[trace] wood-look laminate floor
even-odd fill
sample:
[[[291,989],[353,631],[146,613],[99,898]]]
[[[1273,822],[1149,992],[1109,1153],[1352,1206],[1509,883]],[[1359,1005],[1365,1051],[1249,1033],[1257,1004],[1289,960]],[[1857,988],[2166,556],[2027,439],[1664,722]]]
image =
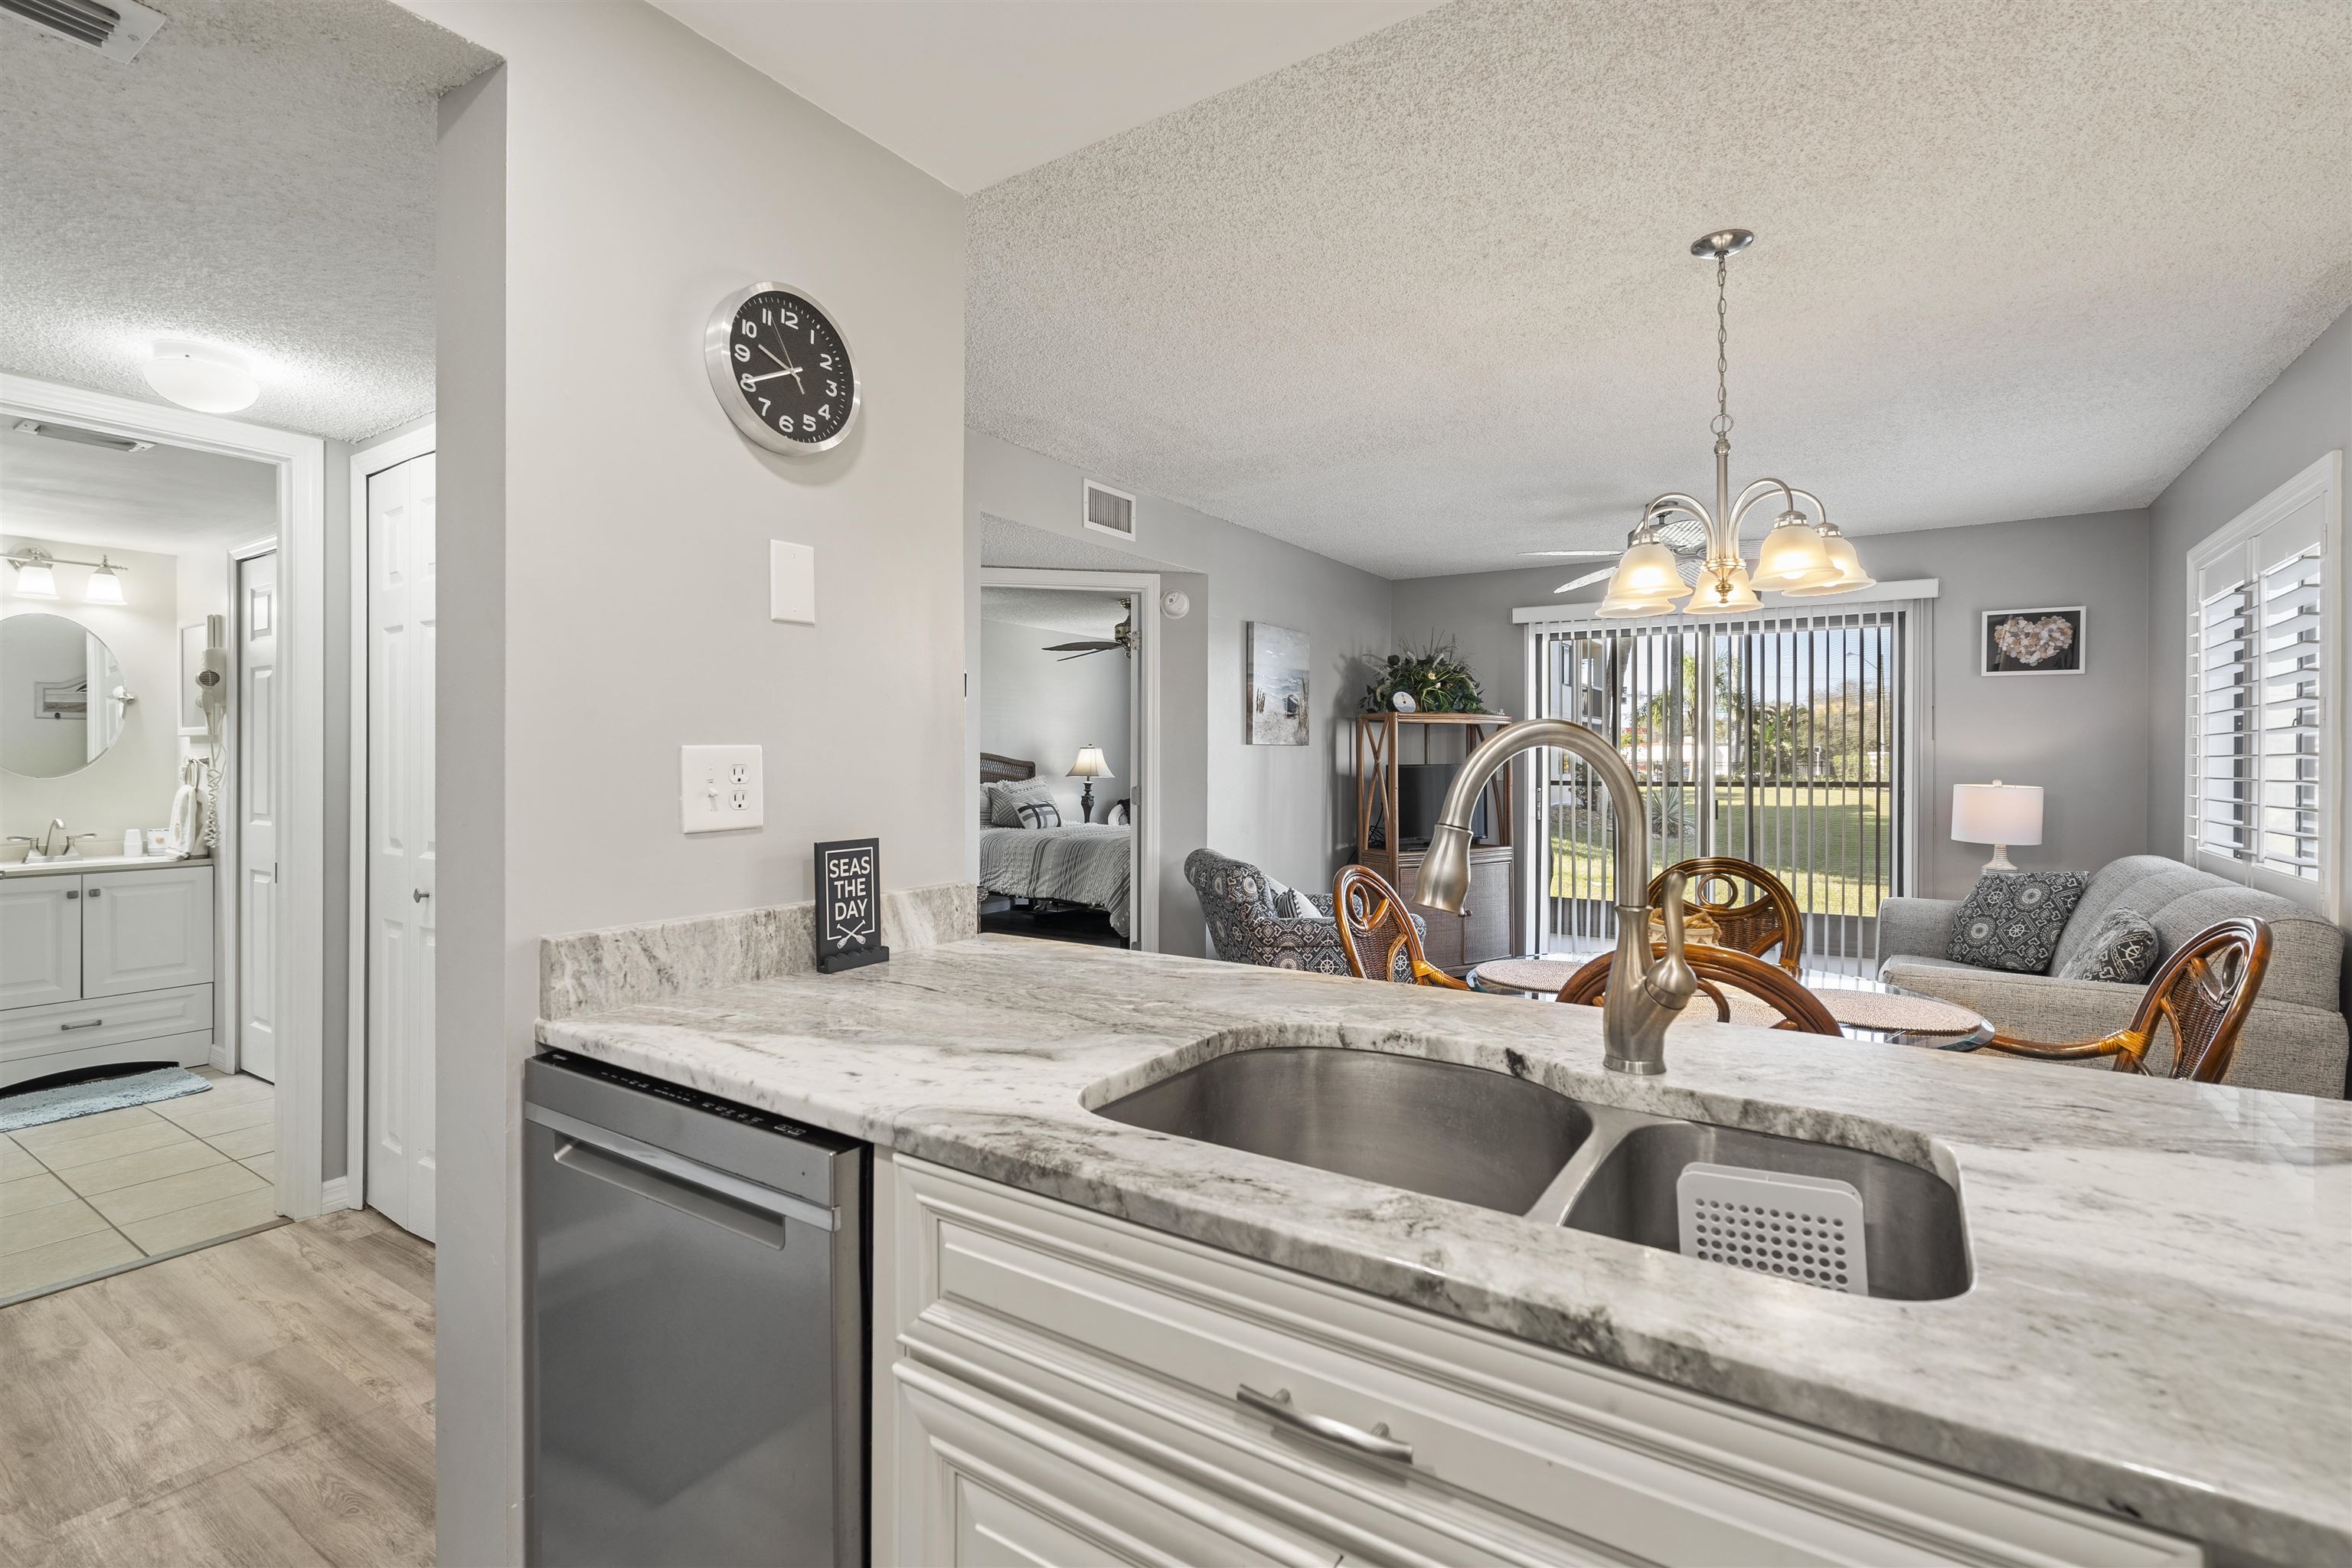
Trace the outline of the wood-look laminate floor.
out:
[[[426,1564],[433,1561],[433,1248],[370,1211],[345,1211],[250,1236],[0,1310],[0,1558],[29,1568]]]

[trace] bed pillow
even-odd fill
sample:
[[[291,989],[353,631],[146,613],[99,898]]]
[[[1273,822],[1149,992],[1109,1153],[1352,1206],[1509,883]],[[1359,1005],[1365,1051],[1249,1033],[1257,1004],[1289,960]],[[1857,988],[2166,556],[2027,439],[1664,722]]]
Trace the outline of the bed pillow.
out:
[[[1012,781],[988,785],[991,806],[990,825],[1003,827],[1019,827],[1023,825],[1018,815],[1018,807],[1023,805],[1052,805],[1051,787],[1040,781]]]
[[[2151,922],[2129,908],[2116,907],[2103,917],[2085,943],[2060,969],[2058,978],[2144,984],[2156,967],[2162,939]]]
[[[1958,910],[1946,956],[1974,967],[2046,975],[2062,932],[2084,894],[2085,878],[2074,871],[1986,871]]]
[[[1040,829],[1062,826],[1062,820],[1057,805],[1051,801],[1022,803],[1014,808],[1020,827],[1030,829]]]

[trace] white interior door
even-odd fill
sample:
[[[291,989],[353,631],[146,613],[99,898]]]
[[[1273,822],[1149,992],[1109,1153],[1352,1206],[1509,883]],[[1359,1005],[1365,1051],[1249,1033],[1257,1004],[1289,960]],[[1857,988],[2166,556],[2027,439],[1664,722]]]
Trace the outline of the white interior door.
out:
[[[278,559],[274,551],[238,562],[236,614],[238,657],[236,767],[240,884],[237,910],[237,1068],[274,1083],[278,1071],[278,842],[282,807],[283,688],[274,663],[279,606],[276,584]]]
[[[436,1151],[434,1106],[435,859],[436,457],[427,453],[368,478],[366,500],[368,580],[368,900],[366,1201],[399,1226],[430,1241],[435,1236]]]

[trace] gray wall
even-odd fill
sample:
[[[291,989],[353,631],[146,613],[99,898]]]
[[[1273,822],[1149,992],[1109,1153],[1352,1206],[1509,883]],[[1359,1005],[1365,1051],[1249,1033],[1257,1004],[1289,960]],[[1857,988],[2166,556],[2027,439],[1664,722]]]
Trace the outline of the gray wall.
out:
[[[1866,565],[1882,581],[1934,576],[1942,584],[1934,618],[1932,688],[1922,893],[1957,897],[1968,889],[1990,851],[1948,838],[1950,785],[1961,782],[2032,783],[2045,787],[2044,844],[2011,853],[2021,865],[2091,868],[2147,847],[2148,737],[2144,693],[2147,657],[2147,514],[2130,511],[1872,536],[1860,541]],[[1517,715],[1525,710],[1523,628],[1509,620],[1517,606],[1597,604],[1601,584],[1565,596],[1552,590],[1603,563],[1565,562],[1526,570],[1414,580],[1395,584],[1395,631],[1401,642],[1452,637],[1478,674],[1489,705]],[[1975,648],[1982,610],[2079,604],[2086,605],[2089,659],[2083,676],[1989,678],[1979,675]]]
[[[2150,665],[2147,692],[2151,738],[2150,845],[2162,853],[2179,856],[2185,850],[2185,702],[2179,677],[2186,663],[2187,609],[2186,561],[2189,550],[2330,450],[2352,451],[2352,312],[2339,318],[2182,472],[2153,503]]]
[[[1327,886],[1353,837],[1349,718],[1366,679],[1365,660],[1390,648],[1391,584],[1385,580],[1155,495],[1139,495],[1135,542],[1086,530],[1078,519],[1083,479],[1119,485],[1117,475],[1092,474],[980,432],[966,435],[966,493],[972,573],[977,575],[979,517],[984,513],[1124,552],[1193,599],[1184,621],[1156,620],[1161,636],[1161,947],[1192,954],[1207,950],[1198,903],[1181,874],[1183,857],[1204,844],[1262,866],[1280,880],[1317,889]],[[1244,626],[1268,620],[1307,633],[1310,640],[1310,744],[1270,748],[1245,742]],[[985,665],[974,670],[975,688],[985,680]]]
[[[2179,675],[2186,666],[2187,607],[2186,562],[2189,551],[2327,452],[2343,451],[2352,459],[2352,311],[2336,321],[2163,491],[2152,507],[2150,647],[2147,697],[2150,739],[2150,848],[2177,857],[2185,853],[2185,701]],[[2337,822],[2339,887],[2352,890],[2352,822]],[[2352,628],[2352,575],[2334,562],[2341,626]],[[2352,1013],[2352,942],[2348,942],[2342,993],[2347,1011]],[[2352,937],[2352,893],[2339,908],[2339,921]],[[2339,706],[2338,721],[2352,727],[2352,711]]]
[[[1100,822],[1110,802],[1125,797],[1132,779],[1129,741],[1132,658],[1121,653],[1098,653],[1076,658],[1043,651],[1048,644],[1074,640],[1072,635],[1001,620],[985,620],[982,630],[984,685],[978,735],[982,751],[1034,761],[1039,780],[1050,788],[1066,823],[1078,824],[1084,781],[1065,776],[1082,745],[1099,743],[1112,776],[1096,781],[1094,820]]]
[[[438,780],[445,891],[439,1043],[439,1560],[477,1564],[512,1557],[520,1451],[516,1250],[518,1085],[536,1012],[536,944],[543,933],[808,899],[814,840],[879,833],[887,887],[959,879],[970,834],[961,789],[962,202],[955,194],[650,7],[430,1],[415,8],[504,58],[503,84],[449,105],[444,119],[440,320],[442,639]],[[699,348],[707,316],[728,290],[761,278],[796,281],[826,302],[854,349],[868,389],[858,427],[834,453],[798,461],[756,449],[730,425],[706,378]],[[764,746],[766,829],[687,838],[677,830],[678,746],[722,741]],[[818,625],[771,624],[764,572],[772,537],[815,547]]]

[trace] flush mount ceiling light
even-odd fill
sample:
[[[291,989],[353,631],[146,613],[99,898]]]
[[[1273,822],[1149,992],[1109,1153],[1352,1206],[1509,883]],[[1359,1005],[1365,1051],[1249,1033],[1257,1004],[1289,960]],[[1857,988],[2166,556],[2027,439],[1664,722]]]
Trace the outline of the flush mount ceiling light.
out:
[[[1847,593],[1873,585],[1850,542],[1837,532],[1817,496],[1776,479],[1758,479],[1733,499],[1728,489],[1731,418],[1727,411],[1727,258],[1750,247],[1756,236],[1744,229],[1724,229],[1693,242],[1691,254],[1716,261],[1717,288],[1717,413],[1709,426],[1715,436],[1716,492],[1714,508],[1683,492],[1669,492],[1649,502],[1612,574],[1598,615],[1614,618],[1669,614],[1678,601],[1688,615],[1725,615],[1759,607],[1758,588],[1808,597]],[[1704,551],[1695,586],[1684,597],[1673,552],[1660,536],[1686,519],[1704,530]],[[1738,534],[1747,512],[1769,497],[1783,503],[1752,565],[1742,558]]]
[[[235,413],[250,405],[258,396],[259,384],[244,358],[232,351],[211,345],[175,340],[157,341],[143,369],[146,380],[158,394],[173,403],[196,411],[218,414]]]

